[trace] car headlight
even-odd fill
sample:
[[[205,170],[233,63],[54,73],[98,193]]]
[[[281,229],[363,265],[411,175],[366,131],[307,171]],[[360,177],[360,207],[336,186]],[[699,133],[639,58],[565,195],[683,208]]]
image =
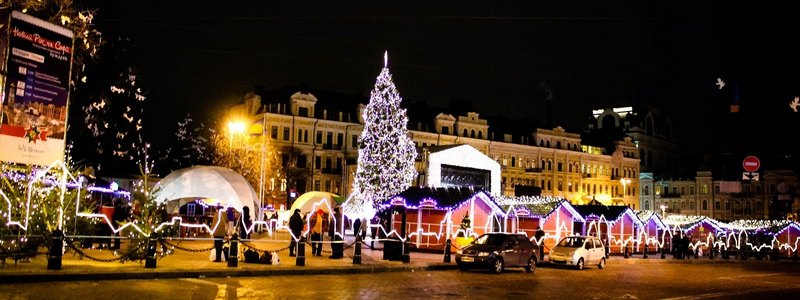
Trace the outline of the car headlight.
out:
[[[481,257],[486,256],[488,256],[492,253],[488,252],[478,252],[477,256]]]
[[[463,250],[462,249],[458,249],[457,252],[457,254],[460,254],[458,255],[463,254]]]

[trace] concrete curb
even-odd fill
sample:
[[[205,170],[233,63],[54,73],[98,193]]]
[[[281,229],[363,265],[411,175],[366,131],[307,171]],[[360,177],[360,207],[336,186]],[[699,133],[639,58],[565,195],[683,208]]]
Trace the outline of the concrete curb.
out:
[[[457,270],[457,264],[445,264],[418,265],[367,265],[347,267],[306,267],[250,270],[236,269],[227,270],[213,269],[183,270],[145,270],[138,272],[86,272],[80,273],[76,272],[48,271],[40,273],[0,273],[0,282],[9,283],[68,281],[87,281],[110,280],[143,279],[201,278],[240,277],[275,276],[306,275],[355,274],[414,271],[432,271]]]
[[[10,283],[69,281],[92,281],[107,280],[197,278],[252,277],[271,276],[314,275],[350,274],[365,274],[369,273],[459,270],[456,263],[418,263],[408,264],[376,264],[344,266],[309,266],[301,267],[291,266],[263,269],[224,268],[182,269],[159,268],[154,269],[128,270],[120,272],[106,271],[64,270],[55,271],[49,270],[44,270],[37,272],[0,272],[0,282]],[[626,259],[618,256],[613,256],[608,259],[608,264],[613,265],[642,264],[773,264],[800,263],[787,258],[779,261],[749,259],[744,261],[732,258],[727,260],[716,258],[712,260],[707,258],[676,260],[671,257],[661,259],[659,255],[644,259],[639,257]],[[539,263],[539,267],[552,267],[546,259]]]

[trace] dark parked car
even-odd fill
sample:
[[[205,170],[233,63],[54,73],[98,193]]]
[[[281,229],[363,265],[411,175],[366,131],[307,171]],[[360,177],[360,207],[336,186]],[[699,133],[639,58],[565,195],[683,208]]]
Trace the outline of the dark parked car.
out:
[[[503,271],[505,267],[524,267],[526,271],[530,273],[535,270],[537,263],[536,247],[526,236],[521,234],[501,233],[488,233],[480,236],[467,246],[457,251],[456,258],[457,264],[461,270],[465,270],[473,268],[486,268],[495,273],[499,273]]]

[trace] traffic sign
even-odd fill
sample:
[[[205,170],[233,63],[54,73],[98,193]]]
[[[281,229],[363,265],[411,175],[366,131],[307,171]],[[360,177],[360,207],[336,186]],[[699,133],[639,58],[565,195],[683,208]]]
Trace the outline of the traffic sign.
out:
[[[747,156],[743,161],[743,167],[745,171],[749,172],[753,172],[757,171],[760,167],[760,160],[755,156]]]
[[[742,180],[759,181],[759,173],[751,172],[743,172]]]

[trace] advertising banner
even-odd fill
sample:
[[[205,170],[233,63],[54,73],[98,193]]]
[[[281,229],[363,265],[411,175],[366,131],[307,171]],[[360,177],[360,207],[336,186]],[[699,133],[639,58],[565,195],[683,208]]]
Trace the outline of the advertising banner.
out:
[[[2,99],[2,121],[0,127],[0,161],[37,165],[49,165],[56,161],[63,160],[64,155],[71,65],[73,46],[73,33],[68,29],[16,11],[12,11],[9,23],[3,26],[3,31],[7,38]]]

